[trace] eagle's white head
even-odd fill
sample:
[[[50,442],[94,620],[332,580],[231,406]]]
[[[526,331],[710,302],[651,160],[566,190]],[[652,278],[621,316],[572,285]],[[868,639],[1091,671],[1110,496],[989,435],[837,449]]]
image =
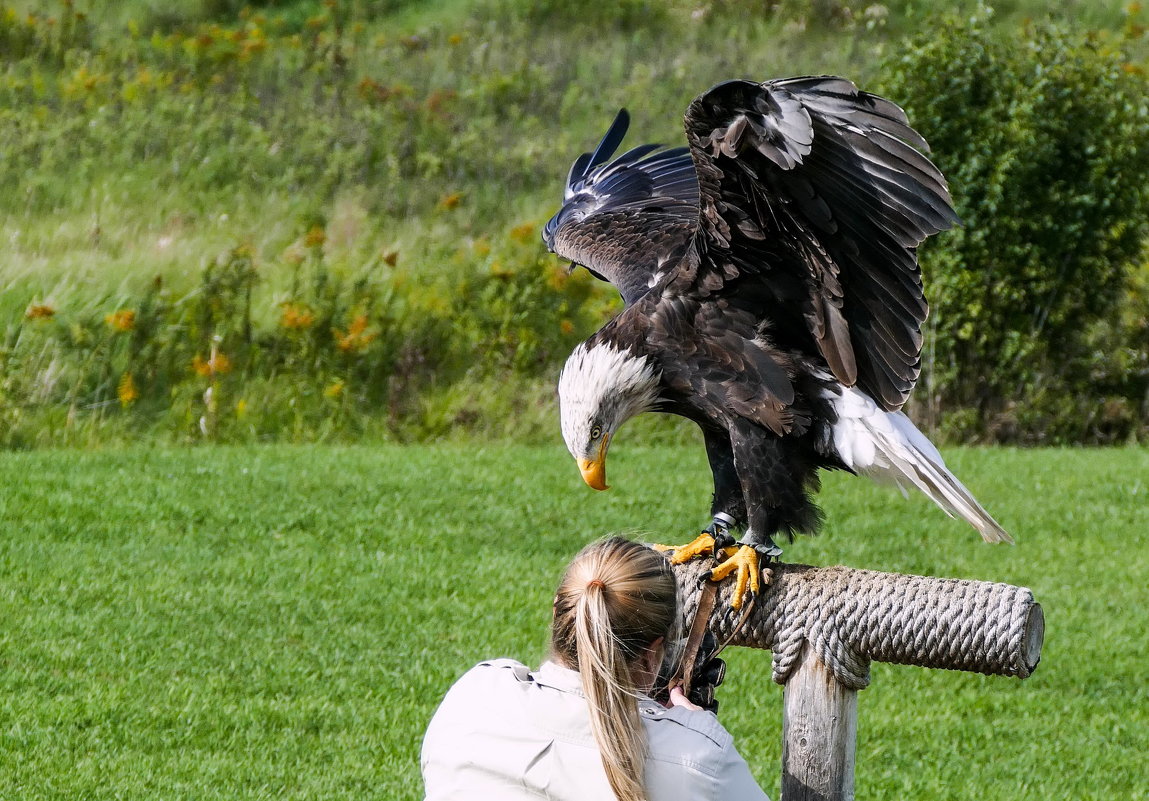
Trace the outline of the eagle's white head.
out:
[[[568,359],[560,375],[558,387],[562,433],[568,449],[577,461],[585,482],[594,489],[605,490],[605,460],[609,443],[615,432],[631,417],[654,408],[659,397],[660,375],[655,366],[645,357],[617,349],[610,343],[579,344]]]

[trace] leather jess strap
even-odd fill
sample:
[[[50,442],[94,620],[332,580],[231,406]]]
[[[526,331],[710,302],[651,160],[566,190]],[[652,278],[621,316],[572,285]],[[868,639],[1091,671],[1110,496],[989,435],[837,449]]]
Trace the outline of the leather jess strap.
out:
[[[711,581],[704,581],[700,594],[698,606],[688,635],[685,652],[681,665],[681,682],[684,695],[690,696],[698,654],[704,638],[708,629],[709,620],[715,604],[717,592],[717,585]]]
[[[692,698],[691,694],[700,671],[704,674],[701,679],[715,685],[720,684],[725,671],[718,656],[748,622],[758,597],[753,594],[745,605],[741,615],[724,641],[718,644],[711,636],[709,648],[714,650],[700,657],[700,652],[707,642],[710,619],[717,599],[717,583],[705,579],[700,590],[698,606],[687,639],[680,677],[684,695],[707,708],[715,709],[716,703],[713,698],[713,685],[701,701]],[[709,677],[715,662],[719,665],[717,678]]]

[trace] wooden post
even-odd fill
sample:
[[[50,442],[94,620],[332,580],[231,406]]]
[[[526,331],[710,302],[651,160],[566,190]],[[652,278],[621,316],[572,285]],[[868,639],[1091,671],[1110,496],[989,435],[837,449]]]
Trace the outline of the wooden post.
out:
[[[854,797],[854,776],[857,717],[857,692],[837,682],[830,671],[817,657],[807,642],[783,692],[783,732],[781,801],[851,801]]]

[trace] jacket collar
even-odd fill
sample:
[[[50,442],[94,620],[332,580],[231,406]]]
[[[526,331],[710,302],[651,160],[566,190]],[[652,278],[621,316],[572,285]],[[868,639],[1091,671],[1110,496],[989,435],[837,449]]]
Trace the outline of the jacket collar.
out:
[[[553,661],[549,660],[544,662],[532,675],[538,684],[582,696],[581,680],[577,671],[565,667]]]
[[[577,671],[565,667],[552,660],[546,660],[537,670],[532,672],[531,676],[537,684],[553,688],[563,692],[571,693],[581,697],[585,697],[581,684],[581,679]],[[638,695],[639,708],[650,705],[661,711],[665,708],[645,695]]]

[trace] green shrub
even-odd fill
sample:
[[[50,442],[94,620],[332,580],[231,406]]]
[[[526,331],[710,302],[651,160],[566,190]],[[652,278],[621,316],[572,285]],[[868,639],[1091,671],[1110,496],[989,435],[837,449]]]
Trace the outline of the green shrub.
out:
[[[1096,416],[1082,410],[1112,404],[1118,387],[1100,387],[1094,373],[1098,323],[1117,318],[1126,296],[1127,276],[1143,250],[1149,206],[1145,181],[1149,164],[1149,80],[1122,52],[1123,41],[1090,34],[1073,34],[1055,26],[1035,25],[1020,42],[986,26],[986,14],[961,20],[950,19],[915,38],[885,64],[882,91],[904,105],[913,123],[930,141],[936,162],[947,177],[964,227],[931,240],[921,252],[931,312],[917,410],[935,422],[948,416],[962,420],[963,433],[998,439],[1027,441],[1092,439]],[[1105,439],[1135,433],[1137,414],[1129,414]],[[1136,409],[1142,398],[1125,398]]]

